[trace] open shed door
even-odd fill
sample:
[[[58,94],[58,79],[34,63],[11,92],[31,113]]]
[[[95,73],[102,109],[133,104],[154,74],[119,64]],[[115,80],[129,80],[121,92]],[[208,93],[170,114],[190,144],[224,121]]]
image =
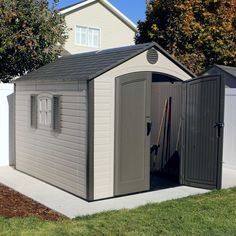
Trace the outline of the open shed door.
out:
[[[208,76],[190,80],[184,84],[184,90],[183,115],[184,121],[182,149],[181,171],[180,182],[185,185],[210,189],[221,188],[222,164],[223,127],[224,117],[224,80],[219,76]]]
[[[150,132],[151,126],[150,119],[151,97],[151,82],[152,80],[151,73],[145,72],[133,73],[116,78],[116,110],[115,145],[115,181],[114,192],[116,196],[121,195],[149,190],[150,186]]]

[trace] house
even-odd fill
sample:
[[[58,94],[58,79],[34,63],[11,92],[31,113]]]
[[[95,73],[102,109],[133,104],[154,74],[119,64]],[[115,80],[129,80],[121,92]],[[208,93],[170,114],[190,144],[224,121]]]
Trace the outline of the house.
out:
[[[64,46],[64,54],[71,54],[117,47],[130,45],[134,45],[134,38],[137,31],[136,25],[132,22],[122,13],[110,3],[106,0],[85,0],[75,4],[68,6],[64,8],[60,9],[60,13],[64,15],[65,17],[66,24],[69,29],[69,36]]]
[[[15,81],[15,120],[16,124],[15,137],[16,169],[49,183],[88,201],[96,200],[157,189],[160,183],[151,172],[150,163],[155,165],[158,160],[151,161],[150,154],[150,146],[154,145],[162,122],[164,125],[161,141],[157,144],[162,147],[162,151],[158,157],[161,161],[159,172],[166,168],[164,174],[179,173],[178,184],[213,189],[221,187],[222,159],[222,147],[223,143],[222,128],[219,124],[223,123],[223,80],[219,75],[196,78],[194,74],[174,59],[156,43],[150,43],[83,53],[62,57],[55,62],[44,66],[20,78]],[[178,156],[179,161],[171,161]]]
[[[204,75],[220,75],[225,81],[225,99],[224,126],[224,134],[223,157],[223,164],[226,168],[230,168],[231,169],[236,170],[236,147],[235,143],[236,137],[236,112],[235,108],[236,100],[236,67],[232,67],[220,65],[215,65],[213,66],[202,73]]]

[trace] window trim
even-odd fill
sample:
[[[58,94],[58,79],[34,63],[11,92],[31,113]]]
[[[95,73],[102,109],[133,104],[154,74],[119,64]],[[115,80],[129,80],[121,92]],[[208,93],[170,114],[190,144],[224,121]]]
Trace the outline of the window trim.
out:
[[[30,105],[29,103],[30,109],[30,115],[29,119],[30,121],[30,125],[31,129],[32,129],[36,130],[38,127],[38,94],[31,94],[30,97]],[[34,103],[32,105],[33,100],[31,99],[34,99]]]
[[[74,28],[74,35],[75,45],[78,46],[82,47],[91,48],[100,49],[101,47],[101,43],[102,35],[101,37],[102,33],[101,33],[102,31],[100,27],[87,26],[81,25],[76,24]],[[85,45],[77,43],[77,36],[76,38],[77,32],[77,27],[82,27],[88,29],[100,30],[99,31],[99,44],[97,48],[97,46],[93,46]]]
[[[53,131],[57,133],[60,133],[61,131],[61,95],[56,95],[56,94],[52,96],[52,109],[51,113],[52,115],[51,126]],[[54,101],[56,97],[58,100],[58,104],[57,119],[58,125],[56,125],[55,120],[56,120],[55,118]]]

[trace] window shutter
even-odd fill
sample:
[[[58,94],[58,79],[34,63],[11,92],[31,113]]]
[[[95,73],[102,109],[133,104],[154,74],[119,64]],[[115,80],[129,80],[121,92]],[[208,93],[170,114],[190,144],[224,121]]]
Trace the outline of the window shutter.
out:
[[[60,112],[60,96],[53,96],[52,109],[52,127],[54,131],[59,132],[60,132],[61,125]]]
[[[31,106],[31,127],[35,129],[37,128],[37,95],[31,95],[31,102],[30,100]]]

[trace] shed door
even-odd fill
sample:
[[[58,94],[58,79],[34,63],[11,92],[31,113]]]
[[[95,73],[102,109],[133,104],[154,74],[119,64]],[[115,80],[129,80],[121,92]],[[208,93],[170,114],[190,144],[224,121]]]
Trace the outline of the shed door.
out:
[[[114,191],[116,196],[126,194],[149,190],[150,186],[149,181],[150,177],[149,167],[150,169],[150,157],[149,153],[150,147],[150,111],[151,103],[150,105],[151,87],[151,73],[133,73],[116,78],[116,126],[115,133],[116,137],[115,148],[115,182]]]
[[[183,144],[183,148],[181,168],[181,183],[186,185],[210,189],[221,188],[222,160],[223,127],[224,105],[224,84],[223,79],[219,76],[207,76],[196,79],[190,81],[185,84],[185,89],[184,93],[185,97],[185,107],[183,111],[184,123]]]

